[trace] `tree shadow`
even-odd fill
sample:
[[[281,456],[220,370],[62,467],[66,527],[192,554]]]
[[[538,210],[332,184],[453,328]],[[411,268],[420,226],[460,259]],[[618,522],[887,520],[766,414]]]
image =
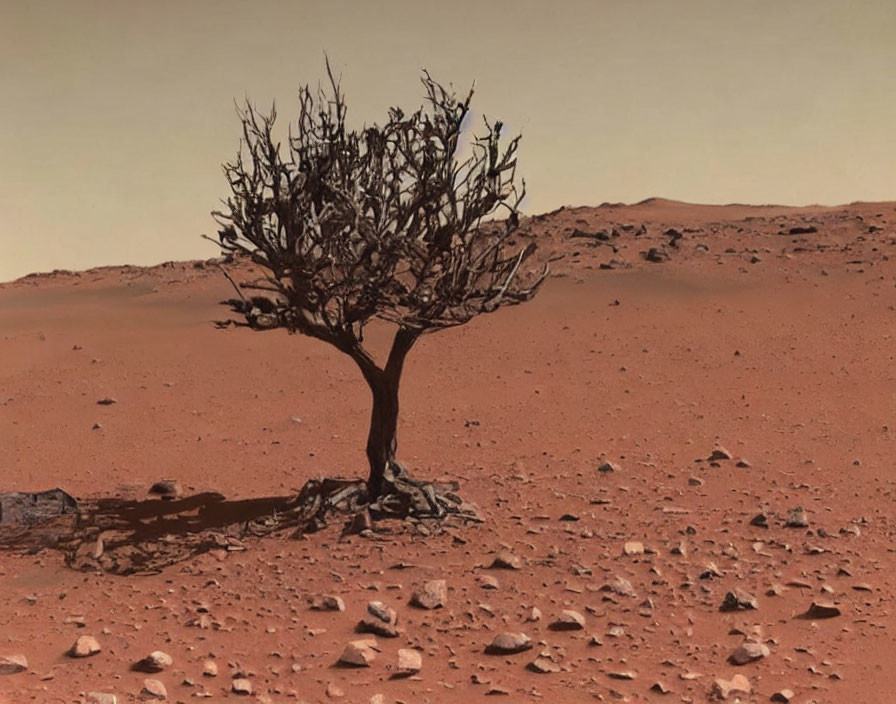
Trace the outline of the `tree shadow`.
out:
[[[75,510],[65,510],[52,517],[41,516],[39,520],[19,520],[0,527],[0,549],[21,554],[34,554],[45,549],[56,549],[63,553],[66,564],[75,569],[88,571],[97,570],[121,575],[158,573],[168,566],[213,550],[231,552],[245,549],[244,538],[290,529],[305,532],[317,529],[316,519],[323,504],[309,499],[310,491],[304,490],[299,495],[227,500],[221,493],[207,492],[171,500],[155,498],[140,500],[104,498],[79,501]],[[357,483],[338,480],[326,480],[313,483],[320,492]]]
[[[0,494],[0,550],[32,555],[49,548],[62,552],[66,564],[73,569],[125,575],[156,574],[177,563],[214,551],[221,555],[246,549],[244,539],[288,531],[292,537],[320,530],[334,514],[346,520],[344,532],[372,533],[373,520],[396,519],[430,523],[426,536],[438,531],[438,523],[449,517],[481,523],[477,508],[456,496],[457,484],[418,482],[399,472],[388,475],[388,491],[370,503],[365,481],[330,478],[308,480],[297,495],[228,500],[221,493],[207,492],[185,497],[140,499],[100,498],[77,501],[60,489],[45,492]]]

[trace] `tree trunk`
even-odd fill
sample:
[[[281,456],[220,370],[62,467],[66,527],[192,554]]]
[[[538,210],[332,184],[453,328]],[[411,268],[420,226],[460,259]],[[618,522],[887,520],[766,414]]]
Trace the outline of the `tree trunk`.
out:
[[[373,400],[369,434],[366,451],[370,467],[370,471],[367,483],[369,500],[373,501],[380,497],[384,489],[384,479],[386,470],[390,462],[394,461],[397,448],[397,426],[399,411],[399,388],[404,360],[420,333],[400,328],[396,333],[386,366],[382,369],[378,367],[367,353],[357,347],[352,355],[358,364],[371,390]]]
[[[399,407],[398,392],[399,378],[389,378],[383,373],[379,382],[372,387],[373,403],[370,427],[366,451],[370,467],[370,472],[367,483],[370,501],[381,496],[385,472],[390,462],[394,461],[397,448],[397,426]]]

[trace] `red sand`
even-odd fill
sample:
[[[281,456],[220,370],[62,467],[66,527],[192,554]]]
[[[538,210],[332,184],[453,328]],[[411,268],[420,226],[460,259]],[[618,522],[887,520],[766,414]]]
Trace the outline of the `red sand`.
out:
[[[481,506],[487,522],[427,539],[400,528],[377,539],[339,538],[339,524],[304,539],[266,538],[222,560],[208,553],[144,578],[85,573],[66,569],[58,552],[0,552],[0,655],[26,655],[28,671],[0,677],[5,702],[80,702],[87,691],[115,692],[119,702],[137,701],[144,677],[161,679],[171,701],[232,700],[231,675],[246,674],[259,702],[330,702],[337,686],[349,701],[421,702],[480,701],[491,689],[509,692],[508,701],[708,701],[715,678],[745,675],[754,691],[740,700],[762,702],[784,687],[795,691],[794,702],[896,702],[890,669],[896,663],[893,494],[896,427],[896,203],[858,204],[836,208],[701,206],[652,199],[640,205],[563,209],[525,223],[547,246],[568,254],[535,301],[423,339],[410,355],[403,380],[399,456],[418,477],[458,479],[463,496]],[[3,492],[63,488],[76,497],[120,496],[143,499],[150,484],[164,476],[179,479],[188,494],[213,490],[232,498],[288,495],[313,476],[363,476],[369,394],[352,361],[322,343],[286,333],[214,328],[230,286],[214,268],[181,263],[146,269],[127,267],[31,277],[0,286],[0,468]],[[340,669],[335,662],[372,598],[397,608],[402,636],[378,641],[381,651],[369,669]],[[449,602],[443,610],[421,611],[407,605],[414,586],[439,576],[448,580]],[[485,655],[482,650],[500,631],[524,631],[536,648],[516,656]],[[420,648],[424,665],[418,677],[391,680],[398,648]],[[769,656],[739,667],[726,661],[747,634],[769,646]],[[130,666],[153,649],[170,653],[175,664],[156,676],[130,671]],[[759,610],[719,612],[724,594],[737,587],[757,596]],[[580,611],[587,621],[582,631],[554,632],[547,626],[564,608]],[[84,633],[95,636],[104,650],[89,659],[70,659],[64,653]],[[346,613],[310,612],[307,598],[325,593],[344,597]],[[835,602],[842,615],[818,621],[797,618],[814,601]],[[519,572],[483,569],[502,548],[523,559]],[[632,582],[634,599],[599,591],[617,575]],[[543,651],[561,671],[538,675],[525,667]],[[784,527],[788,509],[800,506],[808,513],[809,529]],[[201,602],[207,605],[217,628],[187,627]],[[718,444],[734,456],[713,466],[705,460]],[[648,262],[640,254],[664,246],[670,261]],[[581,235],[614,228],[620,233],[605,243]],[[626,541],[642,541],[648,554],[624,556]],[[220,667],[216,679],[201,676],[207,658]],[[497,591],[480,587],[484,573],[498,578]],[[672,226],[684,234],[675,248],[666,245]],[[617,474],[596,471],[604,459],[619,465]],[[749,524],[759,511],[768,515],[768,529]],[[817,233],[778,235],[811,223]],[[538,622],[523,622],[533,605],[544,614]],[[699,579],[711,561],[723,576]],[[658,681],[672,692],[664,695],[650,689]],[[621,268],[597,268],[615,258]]]

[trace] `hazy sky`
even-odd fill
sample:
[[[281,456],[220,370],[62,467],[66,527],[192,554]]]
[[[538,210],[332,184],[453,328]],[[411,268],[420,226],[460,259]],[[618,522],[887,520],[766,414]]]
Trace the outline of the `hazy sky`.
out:
[[[34,271],[215,256],[218,252],[198,235],[215,231],[209,212],[227,192],[219,164],[234,155],[239,135],[233,100],[246,96],[266,106],[275,98],[282,119],[294,114],[296,86],[322,77],[325,51],[342,77],[353,120],[382,121],[389,104],[413,108],[421,103],[420,69],[427,67],[437,79],[464,88],[476,79],[476,113],[502,118],[512,131],[521,131],[520,168],[528,183],[527,212],[660,196],[691,201],[805,204],[896,199],[896,3],[891,0],[556,0],[356,1],[164,0],[0,0],[0,281]]]

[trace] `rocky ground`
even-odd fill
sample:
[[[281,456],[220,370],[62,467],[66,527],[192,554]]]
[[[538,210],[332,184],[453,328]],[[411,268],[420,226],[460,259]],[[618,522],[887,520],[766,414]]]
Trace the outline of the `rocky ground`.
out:
[[[421,340],[406,365],[399,454],[416,476],[459,481],[462,497],[479,505],[485,523],[451,524],[439,535],[411,523],[380,524],[373,533],[343,537],[340,522],[303,537],[235,538],[232,521],[214,524],[222,539],[154,574],[128,576],[71,569],[46,535],[0,525],[0,700],[7,703],[174,701],[345,702],[560,701],[833,703],[894,701],[891,668],[896,661],[893,498],[896,425],[896,203],[824,208],[697,206],[652,199],[638,205],[567,208],[525,221],[524,233],[565,256],[536,300]],[[0,286],[0,492],[62,488],[79,500],[117,499],[160,551],[221,512],[255,511],[294,494],[310,477],[363,475],[368,393],[351,361],[307,337],[216,327],[230,288],[214,265],[178,263],[147,269],[124,267],[33,276]],[[174,502],[146,493],[160,479],[176,479]]]

